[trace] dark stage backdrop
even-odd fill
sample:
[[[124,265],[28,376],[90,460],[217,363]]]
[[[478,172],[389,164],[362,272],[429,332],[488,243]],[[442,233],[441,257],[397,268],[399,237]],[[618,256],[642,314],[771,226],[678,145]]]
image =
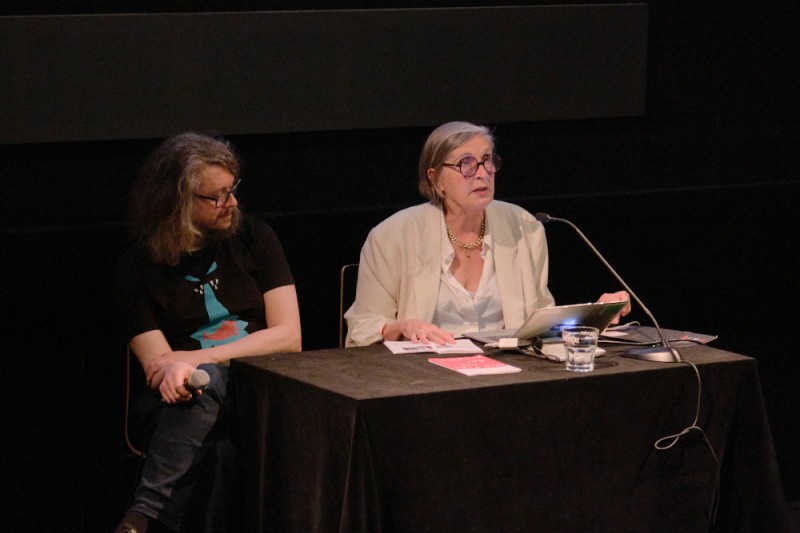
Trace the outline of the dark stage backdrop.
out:
[[[214,13],[21,16],[0,18],[0,35],[4,35],[4,98],[0,107],[0,143],[147,138],[164,136],[186,129],[243,134],[268,132],[323,131],[425,125],[471,114],[476,120],[497,122],[632,116],[644,113],[647,9],[645,4],[530,6]],[[501,31],[503,38],[476,38],[475,26]]]
[[[598,86],[583,67],[588,57],[541,55],[556,77],[533,80],[506,57],[486,58],[486,50],[515,50],[520,39],[547,39],[507,31],[507,25],[479,12],[455,27],[444,25],[439,36],[419,35],[414,45],[442,44],[451,32],[458,36],[441,61],[446,74],[423,99],[424,86],[387,91],[384,61],[338,75],[382,82],[328,95],[349,111],[330,120],[310,101],[303,126],[273,123],[268,99],[248,108],[264,122],[196,106],[194,114],[149,100],[96,113],[91,104],[107,97],[92,88],[104,87],[103,72],[85,71],[58,27],[62,40],[29,39],[25,57],[39,59],[27,66],[8,54],[21,40],[14,16],[69,14],[61,3],[4,2],[0,26],[0,82],[4,127],[0,172],[6,194],[1,231],[6,324],[3,453],[4,517],[23,516],[28,530],[43,530],[55,523],[83,531],[109,530],[121,514],[134,482],[133,462],[125,458],[122,430],[124,351],[116,333],[109,298],[111,269],[127,244],[123,224],[126,194],[141,161],[166,134],[189,127],[227,134],[244,158],[242,206],[272,223],[281,238],[298,282],[306,349],[329,347],[338,343],[338,278],[340,265],[356,261],[368,229],[396,210],[420,202],[415,185],[416,159],[426,135],[438,123],[451,118],[485,122],[494,128],[505,164],[498,178],[497,197],[576,222],[666,326],[719,334],[715,345],[757,358],[788,500],[800,500],[797,417],[799,358],[784,336],[796,317],[798,253],[797,204],[800,199],[797,82],[792,74],[800,67],[800,14],[793,8],[741,6],[731,1],[701,8],[668,2],[649,2],[644,28],[633,28],[646,52],[646,68],[635,67],[633,78],[622,76],[618,61],[608,58],[616,74]],[[561,304],[587,300],[617,285],[567,226],[548,225],[552,290]],[[84,13],[216,12],[222,2],[109,3],[100,0],[83,4]],[[68,85],[33,91],[28,102],[10,65],[42,80],[58,74]],[[590,49],[618,50],[619,31],[600,32],[597,18],[586,18]],[[320,2],[262,5],[241,1],[226,11],[301,10],[311,19]],[[308,92],[297,69],[288,88],[282,72],[256,73],[268,90]],[[48,93],[56,103],[78,87],[88,119],[82,122],[72,106],[45,114]],[[226,91],[200,84],[185,100],[224,99]],[[164,44],[164,58],[176,59],[175,49],[197,57],[182,35]],[[381,8],[455,8],[456,2],[395,2]],[[625,99],[594,98],[592,87],[607,87],[617,79]],[[314,35],[305,54],[291,59],[306,66],[333,53],[326,48],[313,58]],[[538,93],[523,94],[516,89],[534,81],[554,105],[539,107]],[[130,51],[108,66],[115,72],[141,73],[135,65],[123,68]],[[617,12],[639,12],[641,5],[619,2]],[[327,10],[358,7],[350,2],[325,4]],[[118,51],[113,34],[98,45]],[[71,83],[64,73],[63,58],[72,61]],[[357,113],[355,95],[370,103]],[[40,28],[54,20],[38,20],[25,22]],[[420,60],[429,70],[437,62],[428,56]],[[502,76],[505,88],[485,77]],[[225,110],[240,110],[236,102],[226,102]],[[570,94],[593,106],[581,108]],[[489,3],[471,2],[470,12]],[[411,68],[405,76],[420,84]],[[124,90],[142,83],[133,78]],[[579,71],[558,71],[568,64]]]

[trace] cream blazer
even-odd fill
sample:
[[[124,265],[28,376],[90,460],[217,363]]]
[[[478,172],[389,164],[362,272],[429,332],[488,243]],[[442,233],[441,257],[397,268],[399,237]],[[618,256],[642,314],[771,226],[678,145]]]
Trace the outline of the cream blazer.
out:
[[[384,323],[413,317],[431,323],[437,306],[442,263],[441,222],[443,215],[441,208],[429,202],[399,211],[372,229],[367,238],[361,252],[355,301],[345,314],[348,326],[346,345],[350,347],[368,345],[383,340],[381,333]],[[515,328],[521,325],[535,309],[555,304],[548,287],[548,253],[544,227],[530,213],[518,206],[495,200],[486,207],[487,231],[492,235],[496,273],[505,327]]]

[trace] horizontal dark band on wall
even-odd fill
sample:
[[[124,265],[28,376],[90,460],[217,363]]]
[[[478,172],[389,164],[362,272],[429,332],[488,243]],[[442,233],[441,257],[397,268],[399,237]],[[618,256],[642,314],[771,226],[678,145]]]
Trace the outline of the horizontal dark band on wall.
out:
[[[782,198],[793,198],[800,189],[800,180],[790,180],[783,182],[759,182],[744,184],[712,185],[701,185],[690,187],[620,190],[589,193],[567,193],[556,195],[537,195],[501,198],[502,200],[524,206],[537,203],[554,203],[575,200],[620,201],[630,197],[647,198],[657,200],[669,196],[681,195],[685,196],[712,195],[716,194],[745,197],[763,194],[777,195]],[[348,207],[331,207],[324,210],[316,209],[305,209],[248,212],[249,214],[272,221],[280,219],[296,219],[309,220],[315,217],[325,219],[355,217],[362,218],[365,214],[380,213],[376,223],[388,215],[411,206],[407,204],[373,204]],[[0,228],[0,236],[5,236],[93,231],[98,230],[124,230],[125,224],[119,221],[110,222],[16,227]]]
[[[646,4],[522,6],[459,8],[222,13],[47,16],[0,17],[0,115],[2,144],[152,138],[190,130],[222,135],[427,126],[458,118],[482,123],[640,116],[645,112],[648,12]]]

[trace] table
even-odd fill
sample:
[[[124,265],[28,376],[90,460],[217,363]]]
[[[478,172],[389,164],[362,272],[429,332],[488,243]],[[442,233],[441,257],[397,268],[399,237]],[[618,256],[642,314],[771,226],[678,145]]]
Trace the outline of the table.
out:
[[[695,415],[698,387],[694,370],[687,364],[643,362],[618,356],[619,348],[611,348],[590,374],[569,373],[559,364],[511,352],[490,355],[522,369],[520,373],[469,377],[427,362],[429,354],[393,355],[382,344],[363,348],[324,350],[232,360],[232,379],[240,415],[247,527],[252,531],[352,532],[677,531],[715,531],[789,531],[784,496],[754,359],[704,346],[680,348],[683,358],[696,364],[703,382],[699,422],[720,461],[719,470],[700,431],[691,431],[669,450],[656,450],[654,443],[691,425]]]

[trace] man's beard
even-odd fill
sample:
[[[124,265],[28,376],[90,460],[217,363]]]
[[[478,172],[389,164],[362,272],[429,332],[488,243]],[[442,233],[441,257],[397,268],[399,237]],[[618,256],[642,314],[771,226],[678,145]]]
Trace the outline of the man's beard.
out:
[[[205,231],[203,238],[204,244],[215,244],[227,240],[236,233],[240,226],[241,220],[241,211],[237,208],[233,211],[230,225],[226,228],[222,229],[210,229]]]

